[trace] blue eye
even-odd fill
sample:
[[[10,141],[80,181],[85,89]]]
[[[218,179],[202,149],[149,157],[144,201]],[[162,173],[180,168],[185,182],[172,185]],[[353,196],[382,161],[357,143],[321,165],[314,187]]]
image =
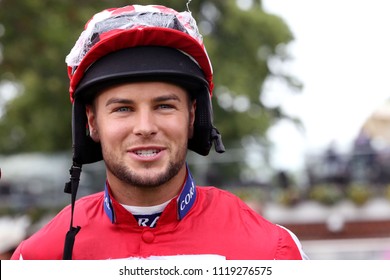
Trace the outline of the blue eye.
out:
[[[126,107],[120,107],[115,110],[118,112],[125,112],[130,111],[130,108]]]
[[[160,104],[158,107],[162,109],[171,109],[174,107],[172,105],[166,104]]]

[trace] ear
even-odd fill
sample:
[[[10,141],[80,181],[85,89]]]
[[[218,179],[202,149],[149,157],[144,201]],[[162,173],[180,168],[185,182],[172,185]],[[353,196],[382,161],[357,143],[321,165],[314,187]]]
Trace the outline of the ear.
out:
[[[86,113],[87,117],[89,134],[92,139],[96,142],[99,142],[100,140],[97,127],[96,119],[96,115],[93,105],[86,105]]]
[[[194,131],[195,114],[196,108],[196,100],[192,101],[190,106],[189,109],[189,124],[188,139],[191,139],[193,137]]]

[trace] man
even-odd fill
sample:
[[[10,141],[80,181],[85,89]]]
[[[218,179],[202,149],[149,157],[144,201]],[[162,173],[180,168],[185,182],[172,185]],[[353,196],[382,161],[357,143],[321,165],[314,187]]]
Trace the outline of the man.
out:
[[[188,148],[202,155],[207,155],[213,143],[217,152],[223,152],[224,148],[218,130],[213,126],[210,97],[213,89],[211,64],[194,20],[189,12],[180,13],[166,7],[153,5],[147,6],[134,5],[102,11],[91,18],[67,59],[70,81],[70,92],[73,105],[73,142],[74,150],[70,181],[65,190],[72,193],[72,205],[60,212],[51,222],[29,239],[20,244],[12,259],[164,259],[177,258],[206,259],[301,259],[305,257],[295,236],[286,229],[266,221],[235,196],[227,192],[211,187],[196,187],[185,161]],[[82,165],[101,160],[105,162],[107,179],[104,191],[79,199],[75,204],[75,198]],[[71,221],[69,232],[68,227],[69,216]],[[65,248],[63,241],[66,234]]]

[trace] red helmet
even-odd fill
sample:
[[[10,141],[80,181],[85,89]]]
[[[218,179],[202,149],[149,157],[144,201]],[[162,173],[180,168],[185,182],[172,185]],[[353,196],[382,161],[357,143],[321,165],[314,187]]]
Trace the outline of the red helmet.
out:
[[[73,160],[79,164],[96,162],[102,159],[100,144],[93,141],[87,134],[86,125],[85,104],[98,90],[105,86],[128,81],[151,80],[169,81],[184,86],[197,101],[193,137],[189,141],[188,148],[202,155],[208,154],[214,141],[216,152],[223,152],[224,148],[219,133],[212,123],[211,97],[213,88],[213,76],[211,64],[195,21],[190,12],[179,12],[163,6],[153,5],[132,5],[119,8],[108,9],[98,13],[87,23],[84,30],[66,59],[70,81],[70,97],[73,104],[73,145],[74,151]]]

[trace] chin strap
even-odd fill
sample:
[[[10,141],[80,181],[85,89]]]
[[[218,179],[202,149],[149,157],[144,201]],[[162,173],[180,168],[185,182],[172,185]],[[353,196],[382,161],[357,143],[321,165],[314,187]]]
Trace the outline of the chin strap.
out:
[[[218,128],[212,127],[211,134],[211,138],[214,144],[215,150],[215,151],[219,153],[223,153],[225,152],[225,148],[222,141],[222,137],[217,129]]]
[[[80,231],[81,227],[80,226],[74,227],[73,224],[73,220],[75,203],[82,169],[82,165],[74,162],[69,171],[70,175],[70,181],[65,184],[64,192],[71,194],[71,213],[70,228],[66,235],[65,240],[63,255],[63,260],[71,260],[72,256],[73,248],[76,234]]]

